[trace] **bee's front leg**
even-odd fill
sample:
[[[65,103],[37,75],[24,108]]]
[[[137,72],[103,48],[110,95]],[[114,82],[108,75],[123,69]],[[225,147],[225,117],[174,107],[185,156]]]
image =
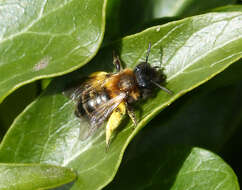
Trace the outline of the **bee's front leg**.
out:
[[[117,72],[121,72],[119,71],[123,70],[120,59],[118,58],[120,57],[115,54],[115,51],[113,51],[113,63],[115,66]]]

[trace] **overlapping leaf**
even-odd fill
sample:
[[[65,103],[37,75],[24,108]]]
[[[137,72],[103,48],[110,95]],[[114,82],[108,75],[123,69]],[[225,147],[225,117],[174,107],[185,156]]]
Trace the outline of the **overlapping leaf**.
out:
[[[107,48],[103,49],[93,62],[84,67],[79,71],[67,76],[54,81],[43,95],[25,110],[14,123],[2,143],[0,151],[0,162],[17,162],[26,163],[31,162],[55,164],[70,167],[78,172],[78,179],[70,189],[99,189],[111,181],[116,172],[122,158],[123,153],[127,145],[133,137],[141,128],[164,108],[180,96],[188,91],[205,82],[215,75],[223,70],[242,56],[242,27],[240,24],[242,17],[242,12],[234,12],[232,13],[213,13],[189,18],[161,26],[154,27],[132,36],[127,37]],[[132,130],[131,122],[126,119],[122,129],[113,140],[108,153],[105,152],[105,143],[102,129],[85,141],[81,141],[79,136],[82,131],[87,125],[84,120],[76,118],[74,114],[75,104],[62,94],[63,90],[71,80],[76,80],[81,77],[99,69],[111,70],[112,66],[112,50],[115,49],[120,55],[121,59],[126,67],[134,68],[139,62],[145,59],[146,50],[150,41],[152,46],[149,62],[153,65],[159,65],[162,61],[167,77],[167,87],[174,92],[173,96],[160,92],[154,97],[145,102],[140,102],[140,110],[136,113],[140,122],[135,130]]]
[[[0,17],[0,74],[1,78],[0,83],[0,102],[11,92],[22,85],[41,78],[60,75],[74,70],[88,62],[96,53],[101,43],[104,31],[105,15],[105,10],[106,0],[75,0],[43,1],[39,0],[27,1],[29,0],[17,1],[8,0],[1,2],[0,7],[1,12]]]

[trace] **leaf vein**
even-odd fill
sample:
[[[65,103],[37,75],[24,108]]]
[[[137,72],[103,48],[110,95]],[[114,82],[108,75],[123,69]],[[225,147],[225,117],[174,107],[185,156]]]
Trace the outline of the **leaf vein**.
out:
[[[58,7],[55,9],[54,9],[46,14],[44,14],[44,9],[46,5],[48,0],[44,0],[39,13],[36,19],[35,19],[27,26],[18,32],[9,36],[5,38],[0,41],[0,44],[5,42],[6,41],[11,40],[16,37],[22,34],[27,33],[29,29],[42,19],[54,12],[55,12],[62,8],[66,5],[72,2],[73,0],[68,1],[63,4],[62,4]]]

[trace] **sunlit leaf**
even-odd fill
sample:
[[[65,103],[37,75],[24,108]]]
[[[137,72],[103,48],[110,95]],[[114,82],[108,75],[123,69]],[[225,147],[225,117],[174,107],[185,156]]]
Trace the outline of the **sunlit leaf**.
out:
[[[213,13],[189,18],[175,22],[160,26],[153,27],[135,35],[129,36],[104,49],[96,56],[94,61],[76,72],[53,81],[42,96],[30,105],[15,121],[2,143],[0,150],[0,162],[47,163],[70,167],[77,171],[78,175],[78,179],[70,189],[100,189],[112,180],[122,159],[123,153],[128,144],[137,132],[165,107],[172,103],[177,98],[201,84],[205,82],[223,70],[242,56],[242,25],[239,24],[242,18],[242,12],[235,12],[231,13]],[[115,49],[120,55],[121,59],[126,67],[134,68],[139,62],[144,60],[149,41],[152,45],[149,61],[153,66],[162,64],[165,70],[164,71],[167,76],[167,88],[171,89],[174,93],[172,96],[163,92],[158,92],[156,96],[144,102],[140,102],[140,108],[135,112],[140,122],[134,131],[130,120],[125,120],[121,129],[112,142],[109,150],[106,154],[105,147],[105,137],[102,128],[96,133],[85,141],[81,141],[79,137],[83,130],[87,125],[84,119],[79,119],[74,115],[75,103],[63,95],[63,91],[70,81],[75,80],[100,69],[111,70],[112,66],[112,50]]]
[[[10,93],[17,88],[25,84],[41,78],[57,76],[74,70],[80,67],[89,61],[96,53],[100,46],[103,37],[105,21],[105,10],[106,0],[61,0],[55,1],[27,0],[17,1],[7,0],[1,2],[0,7],[0,74],[1,78],[0,83],[0,102]]]

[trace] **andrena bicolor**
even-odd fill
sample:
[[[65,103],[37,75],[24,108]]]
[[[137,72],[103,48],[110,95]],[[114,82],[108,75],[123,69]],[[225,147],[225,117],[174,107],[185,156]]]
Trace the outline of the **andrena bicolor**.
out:
[[[133,70],[128,68],[124,69],[122,67],[119,57],[113,54],[113,63],[116,68],[116,73],[96,72],[90,75],[87,80],[82,83],[79,90],[75,91],[78,95],[74,97],[78,97],[76,109],[76,115],[81,117],[83,112],[86,114],[90,121],[92,131],[102,125],[106,120],[106,146],[109,146],[111,136],[114,130],[119,126],[123,116],[127,113],[136,127],[137,123],[137,119],[132,108],[132,104],[142,98],[146,98],[152,93],[153,89],[157,87],[166,92],[172,95],[172,92],[163,86],[166,77],[160,67],[153,67],[148,63],[148,59],[151,47],[150,43],[148,48],[145,62],[142,62],[136,66]]]

